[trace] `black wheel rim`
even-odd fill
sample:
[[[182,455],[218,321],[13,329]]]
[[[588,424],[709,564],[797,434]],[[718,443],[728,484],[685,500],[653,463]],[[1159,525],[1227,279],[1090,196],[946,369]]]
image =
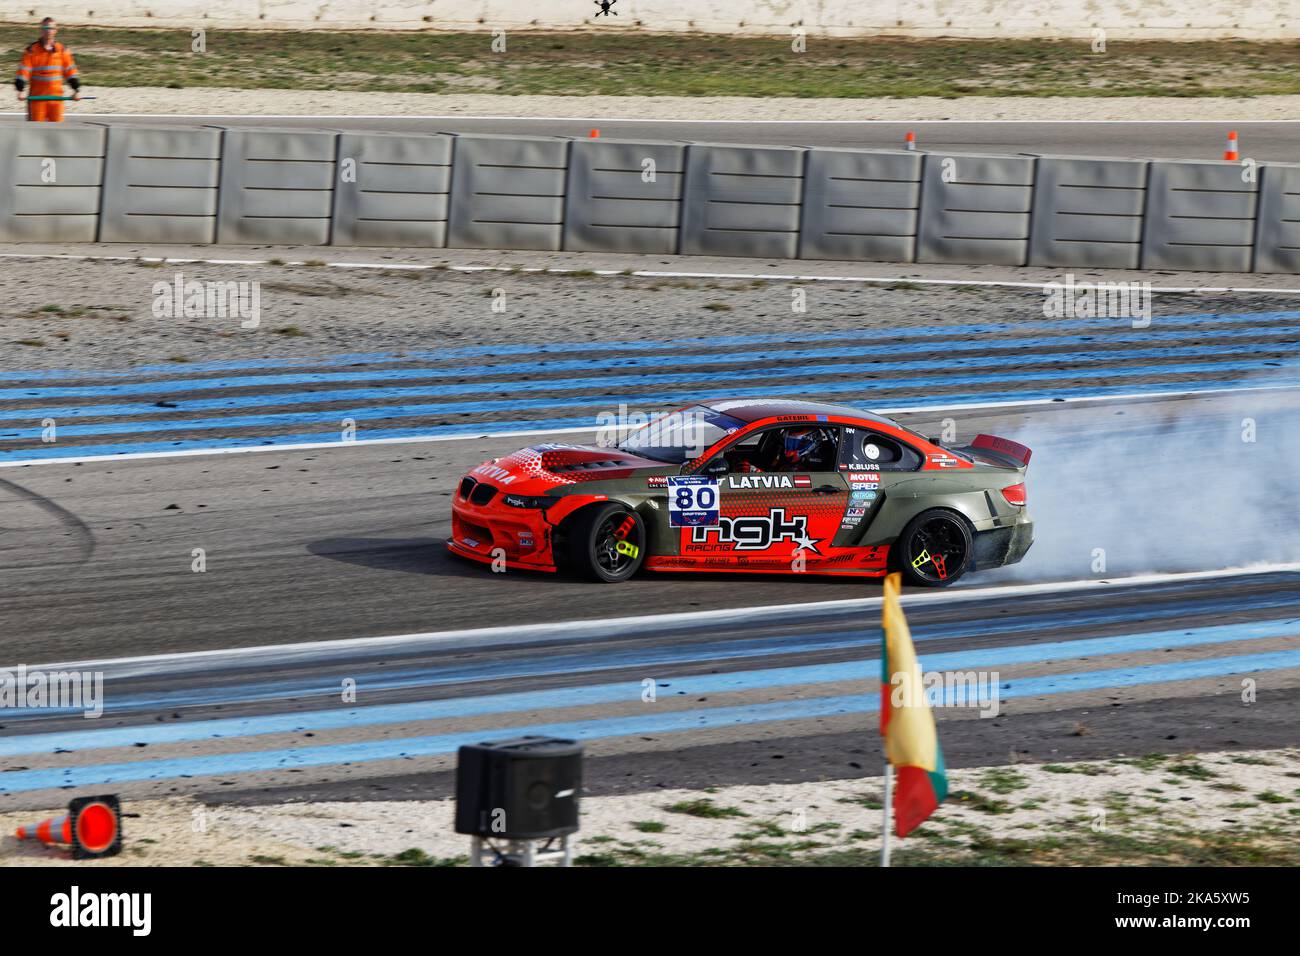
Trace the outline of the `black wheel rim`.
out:
[[[626,513],[617,513],[606,518],[597,529],[594,540],[594,561],[606,573],[615,576],[625,573],[636,563],[637,557],[618,551],[618,544],[623,541],[635,547],[639,556],[642,545],[640,529],[634,522],[631,528],[620,538],[620,532],[630,515]]]
[[[908,542],[905,556],[915,574],[926,581],[937,582],[945,581],[957,575],[964,565],[967,555],[966,538],[956,518],[936,514],[915,529]]]

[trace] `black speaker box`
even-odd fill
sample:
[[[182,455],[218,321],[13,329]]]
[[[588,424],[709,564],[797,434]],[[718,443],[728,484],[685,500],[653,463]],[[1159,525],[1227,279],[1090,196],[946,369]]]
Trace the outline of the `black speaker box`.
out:
[[[578,831],[578,793],[581,786],[582,747],[576,741],[537,736],[525,736],[513,740],[462,746],[458,752],[455,831],[459,833],[499,839],[544,839]]]

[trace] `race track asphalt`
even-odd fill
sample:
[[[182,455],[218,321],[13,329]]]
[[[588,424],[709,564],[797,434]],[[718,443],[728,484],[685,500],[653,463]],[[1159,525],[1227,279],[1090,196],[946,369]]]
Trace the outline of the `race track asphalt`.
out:
[[[279,800],[289,796],[389,798],[446,794],[455,745],[521,730],[575,735],[589,741],[591,792],[741,781],[814,779],[874,772],[879,585],[863,580],[647,574],[616,588],[541,574],[494,573],[447,556],[448,494],[459,473],[523,442],[499,438],[20,467],[0,471],[5,666],[168,655],[157,664],[87,664],[107,672],[106,713],[98,720],[51,712],[7,712],[0,756],[0,807],[45,805],[59,788],[108,784],[126,794],[196,792],[219,800]],[[1003,570],[971,577],[967,594],[909,596],[909,618],[927,667],[989,672],[1005,698],[1001,717],[979,720],[971,709],[940,709],[941,735],[953,766],[1292,744],[1300,708],[1300,572],[1292,570],[1230,578],[1172,580],[1136,587],[1075,585],[1023,593]],[[1126,429],[1221,414],[1214,397],[1082,406],[1038,405],[954,412],[960,427],[1013,435],[1048,422],[1078,440],[1124,413]],[[528,625],[843,600],[853,603],[738,620],[726,615],[653,630],[617,622],[535,633]],[[178,653],[351,639],[345,650],[176,657]],[[375,646],[354,639],[431,632],[443,636]],[[1246,677],[1258,682],[1258,703],[1240,698]],[[192,572],[192,548],[206,551],[207,571]],[[346,679],[357,682],[355,703],[339,695]],[[647,679],[658,689],[655,704],[642,699]],[[1268,399],[1289,408],[1291,392],[1277,392]]]

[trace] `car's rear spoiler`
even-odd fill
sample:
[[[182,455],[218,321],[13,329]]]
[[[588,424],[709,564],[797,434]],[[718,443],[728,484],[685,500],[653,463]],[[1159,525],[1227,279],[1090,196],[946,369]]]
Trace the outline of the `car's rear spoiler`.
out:
[[[989,451],[1014,460],[1022,467],[1028,465],[1032,452],[1028,447],[1013,441],[995,436],[980,433],[968,447]]]

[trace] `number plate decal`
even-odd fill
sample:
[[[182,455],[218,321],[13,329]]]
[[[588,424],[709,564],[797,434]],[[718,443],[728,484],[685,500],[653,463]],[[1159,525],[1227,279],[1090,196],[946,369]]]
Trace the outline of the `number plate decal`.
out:
[[[671,527],[714,527],[718,525],[720,513],[720,497],[718,480],[708,476],[668,477],[669,522]]]

